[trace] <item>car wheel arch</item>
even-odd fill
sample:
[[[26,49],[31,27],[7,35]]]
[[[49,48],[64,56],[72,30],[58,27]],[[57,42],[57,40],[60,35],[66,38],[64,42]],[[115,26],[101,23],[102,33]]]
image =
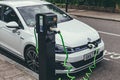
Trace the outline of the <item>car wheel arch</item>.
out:
[[[25,53],[28,48],[33,47],[35,48],[35,46],[31,44],[29,44],[25,46],[24,49],[24,59],[25,57]]]

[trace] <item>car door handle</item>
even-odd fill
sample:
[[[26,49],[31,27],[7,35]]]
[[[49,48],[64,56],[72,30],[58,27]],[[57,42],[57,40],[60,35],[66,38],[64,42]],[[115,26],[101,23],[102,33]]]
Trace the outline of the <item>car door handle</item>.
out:
[[[18,35],[22,34],[19,32],[21,31],[19,31],[16,29],[11,32],[18,34],[16,35]]]
[[[24,40],[24,37],[20,37],[20,39]]]
[[[21,34],[20,31],[15,32],[18,34],[16,35],[20,35]]]

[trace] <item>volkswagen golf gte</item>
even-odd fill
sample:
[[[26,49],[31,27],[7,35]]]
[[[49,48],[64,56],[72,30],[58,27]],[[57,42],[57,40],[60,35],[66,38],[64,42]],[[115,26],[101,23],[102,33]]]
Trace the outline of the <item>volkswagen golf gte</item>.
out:
[[[75,73],[79,71],[83,70],[87,68],[91,65],[93,65],[94,53],[97,48],[99,51],[96,60],[97,63],[103,60],[104,44],[103,40],[100,37],[97,31],[91,27],[84,23],[73,18],[66,13],[61,10],[52,4],[44,1],[0,1],[0,48],[5,50],[13,54],[14,55],[19,57],[25,60],[27,64],[30,69],[35,71],[36,73],[38,70],[38,57],[36,56],[35,45],[36,45],[34,33],[35,21],[35,15],[38,13],[47,13],[51,12],[56,14],[58,17],[58,28],[61,32],[63,35],[65,43],[67,49],[69,54],[69,58],[67,64],[68,65],[73,67],[70,73]],[[59,35],[56,35],[56,46],[55,50],[56,60],[56,73],[59,74],[63,74],[67,72],[66,68],[63,66],[63,62],[66,56],[66,55],[64,52],[61,41]],[[90,45],[94,45],[94,48],[91,48]]]

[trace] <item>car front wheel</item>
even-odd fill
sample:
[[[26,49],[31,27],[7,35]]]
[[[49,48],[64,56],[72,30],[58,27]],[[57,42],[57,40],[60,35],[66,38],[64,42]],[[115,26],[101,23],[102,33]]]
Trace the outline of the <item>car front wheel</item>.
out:
[[[27,64],[28,68],[29,68],[34,71],[37,72],[38,72],[39,64],[38,59],[38,55],[36,53],[35,47],[32,46],[28,48],[25,50],[25,60]]]

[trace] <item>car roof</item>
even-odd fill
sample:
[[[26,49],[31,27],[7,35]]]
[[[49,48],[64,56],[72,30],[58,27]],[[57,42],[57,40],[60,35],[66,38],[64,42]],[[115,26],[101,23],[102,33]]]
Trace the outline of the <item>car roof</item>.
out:
[[[0,4],[7,5],[13,7],[18,7],[27,6],[38,5],[47,4],[51,4],[49,2],[43,1],[29,1],[31,0],[27,1],[21,1],[23,0],[19,1],[0,1]]]

